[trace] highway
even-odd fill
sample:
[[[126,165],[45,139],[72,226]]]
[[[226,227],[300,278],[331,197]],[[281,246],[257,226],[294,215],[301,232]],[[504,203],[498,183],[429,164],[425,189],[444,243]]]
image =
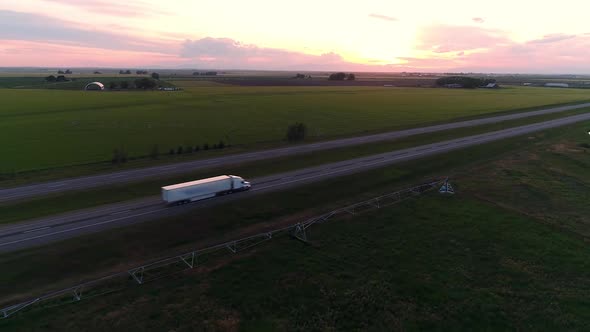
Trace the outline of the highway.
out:
[[[209,168],[255,161],[305,153],[388,140],[422,134],[494,123],[523,118],[567,111],[590,107],[590,103],[556,107],[539,110],[450,123],[364,136],[340,139],[316,143],[245,153],[228,155],[214,158],[129,170],[41,183],[11,188],[0,189],[0,203],[10,201],[28,199],[53,193],[92,188],[108,185],[139,181],[160,176],[170,176]]]
[[[129,202],[125,202],[72,212],[61,215],[0,227],[0,252],[8,252],[49,243],[76,236],[145,221],[167,217],[186,213],[197,208],[219,204],[263,193],[271,192],[344,175],[351,174],[411,160],[439,154],[468,147],[556,127],[590,120],[590,113],[578,115],[476,135],[374,155],[342,161],[254,179],[250,179],[253,185],[250,191],[235,194],[181,206],[167,207],[155,196]]]

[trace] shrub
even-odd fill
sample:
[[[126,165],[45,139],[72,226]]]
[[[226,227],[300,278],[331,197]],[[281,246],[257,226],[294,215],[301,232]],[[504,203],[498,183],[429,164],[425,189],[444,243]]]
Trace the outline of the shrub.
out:
[[[304,140],[306,136],[307,132],[307,128],[305,124],[301,123],[297,123],[290,125],[287,130],[287,134],[286,137],[289,142],[292,142]]]
[[[158,159],[159,155],[159,149],[158,145],[153,145],[153,146],[150,152],[150,158],[153,159]]]

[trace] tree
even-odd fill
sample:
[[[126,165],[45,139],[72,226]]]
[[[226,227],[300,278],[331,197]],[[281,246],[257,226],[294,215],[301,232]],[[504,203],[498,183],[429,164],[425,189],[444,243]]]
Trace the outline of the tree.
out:
[[[125,163],[127,160],[127,152],[122,148],[118,149],[113,150],[113,154],[112,163],[115,164]]]
[[[307,77],[303,74],[297,73],[295,77],[293,78],[298,79],[304,79]]]
[[[203,146],[203,150],[209,150],[209,146],[208,143],[205,143]]]
[[[57,82],[61,82],[70,81],[63,75],[59,75],[60,76],[57,76],[56,80]]]
[[[218,143],[218,148],[220,149],[224,149],[226,146],[223,140],[219,140],[221,141]]]
[[[150,153],[150,158],[156,160],[154,159],[158,159],[159,155],[159,148],[157,144],[156,144],[154,145],[153,145],[151,150]]]
[[[177,154],[182,154],[183,152],[183,148],[182,146],[178,146],[176,153]]]
[[[286,137],[289,142],[293,142],[300,141],[304,139],[305,139],[307,132],[307,128],[305,124],[301,123],[294,123],[296,124],[289,125],[287,130],[287,134]]]
[[[65,72],[61,70],[58,70],[58,74],[63,74],[61,75],[65,74]]]
[[[54,82],[58,79],[53,75],[49,75],[51,76],[48,76],[44,79],[49,82]]]
[[[197,76],[201,75],[200,74],[200,72],[196,71],[195,73],[194,71],[192,75]]]
[[[117,89],[118,86],[116,82],[110,82],[109,85],[109,89],[112,90]]]
[[[160,79],[160,75],[157,73],[155,72],[151,74],[151,76],[154,80],[158,80]]]
[[[169,155],[174,155],[175,154],[175,150],[174,149],[170,149],[169,151]]]
[[[348,75],[346,79],[351,81],[356,79],[355,74],[352,73],[348,74]]]
[[[198,152],[200,150],[200,146],[198,145],[197,144],[194,148],[194,152]]]
[[[68,69],[68,70],[65,71],[65,74],[72,74],[72,71]]]
[[[495,83],[495,80],[491,79],[483,80],[485,79],[463,76],[449,76],[447,77],[442,77],[436,80],[436,84],[439,86],[444,86],[452,84],[456,84],[462,86],[463,88],[467,88],[474,89],[481,86],[486,85],[489,83]]]
[[[128,89],[129,87],[129,82],[125,81],[121,81],[120,84],[121,89]]]
[[[186,153],[190,153],[189,154],[193,153],[193,147],[194,146],[190,145],[186,148]]]
[[[337,72],[339,73],[334,73],[329,76],[329,80],[335,80],[340,81],[344,80],[347,76],[344,72]]]
[[[157,85],[157,84],[153,79],[147,78],[143,77],[145,78],[142,78],[135,80],[135,84],[136,88],[141,89],[145,89],[143,90],[150,89],[154,89]]]

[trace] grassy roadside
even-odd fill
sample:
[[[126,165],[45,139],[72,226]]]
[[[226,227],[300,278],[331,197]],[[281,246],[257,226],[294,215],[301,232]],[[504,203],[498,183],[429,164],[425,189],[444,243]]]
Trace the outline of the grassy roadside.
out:
[[[246,178],[250,178],[279,173],[302,168],[395,150],[466,136],[564,117],[588,112],[590,109],[582,109],[562,113],[545,115],[493,124],[428,134],[418,135],[397,140],[387,141],[317,152],[289,157],[284,157],[243,164],[230,165],[220,168],[208,169],[190,173],[179,176],[158,178],[148,181],[88,190],[62,193],[24,202],[8,203],[0,206],[2,213],[0,224],[5,224],[54,214],[149,196],[158,195],[160,186],[221,174],[238,174]]]
[[[0,277],[0,293],[2,298],[57,288],[75,283],[79,280],[132,266],[150,257],[156,257],[188,248],[200,247],[253,232],[262,227],[271,227],[282,222],[293,222],[322,211],[390,191],[398,187],[416,182],[425,177],[448,174],[452,170],[456,179],[479,165],[486,165],[498,159],[501,155],[532,148],[542,143],[576,135],[586,135],[584,130],[589,123],[581,123],[577,125],[554,129],[535,134],[535,140],[530,140],[530,136],[513,138],[430,158],[336,179],[287,191],[245,199],[226,206],[215,206],[182,216],[121,228],[68,240],[48,246],[0,256],[0,266],[10,266]],[[63,257],[68,257],[67,267],[63,265]],[[60,270],[55,266],[63,266]]]
[[[585,123],[503,141],[436,158],[331,181],[307,190],[294,191],[265,199],[256,211],[229,208],[208,211],[209,221],[224,230],[245,227],[259,217],[258,224],[276,218],[282,213],[300,215],[303,204],[332,204],[338,200],[356,200],[365,195],[438,171],[452,170],[457,194],[451,197],[434,194],[346,220],[336,220],[310,229],[311,246],[283,238],[209,268],[194,271],[76,304],[36,310],[0,322],[0,326],[8,329],[77,330],[242,330],[246,331],[319,330],[584,330],[590,321],[590,284],[588,243],[574,235],[585,230],[571,215],[584,215],[588,203],[583,198],[590,185],[589,171],[579,172],[579,167],[590,166],[590,149],[579,146],[588,141]],[[200,234],[186,224],[171,234],[168,228],[179,222],[169,220],[167,227],[159,227],[161,239],[127,237],[132,242],[124,251],[128,256],[130,251],[177,240],[186,233]],[[119,243],[115,242],[94,243],[107,251],[105,256],[118,254],[111,245],[125,246],[123,234]],[[98,258],[84,251],[84,258],[67,267],[81,268]],[[71,252],[57,251],[50,254],[71,254],[91,237],[69,242]],[[40,261],[41,266],[58,263],[59,257],[47,262]],[[236,212],[242,213],[235,221],[225,220]],[[43,254],[40,248],[29,252],[30,257]],[[193,225],[205,220],[186,216]],[[269,206],[288,199],[288,206]],[[569,175],[564,187],[554,187]],[[549,209],[533,215],[545,203]]]
[[[122,165],[114,165],[108,162],[103,162],[83,164],[75,164],[70,166],[0,174],[0,187],[11,187],[33,183],[82,176],[161,165],[185,161],[195,160],[245,152],[286,146],[286,142],[258,142],[250,145],[235,145],[230,149],[202,151],[196,153],[171,156],[164,154],[167,150],[156,160],[146,159],[134,159]],[[435,121],[430,121],[422,119],[419,125],[413,124],[397,125],[381,130],[367,130],[351,135],[333,135],[328,138],[324,138],[312,136],[308,138],[307,143],[319,142],[328,139],[334,139],[374,134],[391,130],[400,130],[460,121],[477,119],[501,115],[520,113],[560,106],[574,105],[590,101],[590,100],[581,100],[573,102],[561,103],[499,111],[488,113],[465,116],[459,116],[449,120]]]

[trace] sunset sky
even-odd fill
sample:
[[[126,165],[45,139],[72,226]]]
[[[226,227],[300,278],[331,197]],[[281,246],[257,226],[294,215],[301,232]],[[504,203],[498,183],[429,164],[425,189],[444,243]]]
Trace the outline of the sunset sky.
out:
[[[381,0],[348,1],[326,0],[271,1],[263,0],[132,0],[122,1],[100,0],[0,0],[0,67],[19,66],[52,67],[142,67],[291,70],[412,71],[455,71],[590,74],[590,29],[586,21],[590,4],[587,0],[541,1],[524,0],[462,1],[415,0],[411,1]]]

